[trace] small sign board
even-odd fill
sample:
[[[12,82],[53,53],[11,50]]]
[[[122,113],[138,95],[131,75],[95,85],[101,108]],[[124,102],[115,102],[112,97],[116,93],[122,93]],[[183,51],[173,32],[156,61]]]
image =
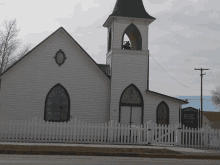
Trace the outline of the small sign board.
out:
[[[190,107],[188,107],[181,110],[181,123],[187,127],[196,128],[198,128],[198,109],[197,109]]]

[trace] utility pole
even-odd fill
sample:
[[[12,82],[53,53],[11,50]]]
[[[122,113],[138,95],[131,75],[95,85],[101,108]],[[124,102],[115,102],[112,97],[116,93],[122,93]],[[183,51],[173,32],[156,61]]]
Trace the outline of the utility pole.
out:
[[[208,70],[210,69],[206,69],[200,68],[202,69],[193,69],[196,70],[200,70],[201,72],[200,77],[201,75],[201,128],[202,126],[202,120],[203,116],[202,118],[203,112],[203,101],[202,88],[202,79],[203,75],[206,75],[204,74],[203,74],[203,70]]]

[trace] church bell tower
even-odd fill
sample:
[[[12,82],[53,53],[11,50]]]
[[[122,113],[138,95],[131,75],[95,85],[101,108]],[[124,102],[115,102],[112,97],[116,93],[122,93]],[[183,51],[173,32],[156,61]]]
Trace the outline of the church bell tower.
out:
[[[110,115],[110,120],[118,122],[122,120],[120,116],[121,112],[120,104],[122,95],[128,87],[132,85],[140,94],[143,99],[143,107],[142,119],[144,114],[144,100],[146,93],[146,91],[149,87],[149,60],[148,41],[148,37],[149,25],[156,19],[147,13],[144,7],[142,0],[117,0],[116,4],[112,13],[107,19],[103,26],[108,28],[108,43],[107,48],[106,63],[110,66],[111,84],[111,92]],[[135,106],[135,102],[134,104],[127,103],[130,105]]]

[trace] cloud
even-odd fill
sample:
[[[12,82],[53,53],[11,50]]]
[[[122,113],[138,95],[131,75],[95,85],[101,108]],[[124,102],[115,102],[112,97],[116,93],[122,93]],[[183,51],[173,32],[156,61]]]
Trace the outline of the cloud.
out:
[[[203,28],[208,29],[215,31],[218,31],[219,32],[220,27],[220,23],[214,22],[210,22],[206,23],[201,24],[203,23],[194,24],[199,28]]]

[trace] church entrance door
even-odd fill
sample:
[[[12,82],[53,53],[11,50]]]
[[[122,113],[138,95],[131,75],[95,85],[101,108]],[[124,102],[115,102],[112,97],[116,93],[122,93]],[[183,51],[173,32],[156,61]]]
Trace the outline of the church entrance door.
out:
[[[134,124],[132,125],[141,125],[142,123],[141,124],[142,118],[142,107],[134,106],[121,106],[121,121],[120,123],[128,125]]]
[[[133,125],[139,125],[143,124],[143,99],[141,93],[137,87],[133,84],[132,84],[128,86],[123,92],[120,99],[119,112],[119,122],[122,124],[130,125],[130,129],[132,126]],[[130,135],[131,137],[131,133],[130,131]],[[124,138],[129,138],[127,137],[126,137]]]

